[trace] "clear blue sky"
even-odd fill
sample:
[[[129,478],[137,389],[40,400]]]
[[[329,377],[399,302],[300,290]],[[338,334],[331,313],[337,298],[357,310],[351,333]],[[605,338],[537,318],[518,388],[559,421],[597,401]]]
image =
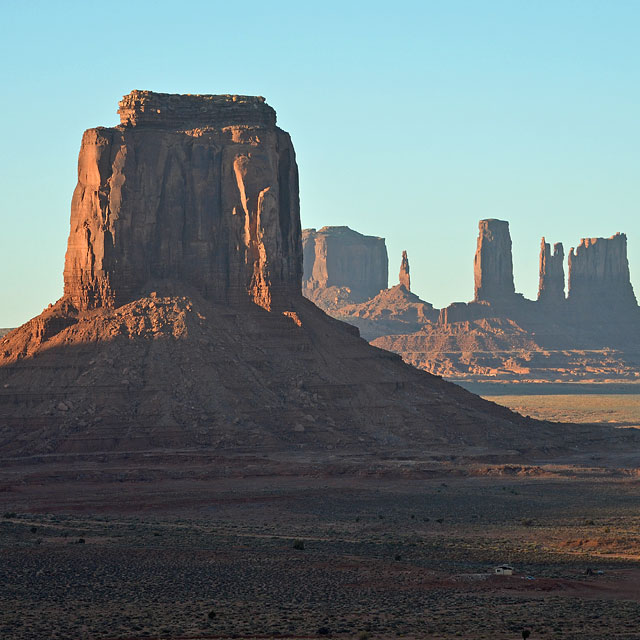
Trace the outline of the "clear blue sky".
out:
[[[134,88],[187,93],[238,93],[263,95],[278,112],[279,125],[292,134],[300,170],[303,227],[346,224],[360,232],[387,237],[392,282],[396,279],[402,249],[408,249],[414,291],[437,306],[473,297],[472,263],[479,218],[496,217],[511,221],[516,288],[531,298],[536,295],[539,237],[574,247],[582,236],[608,236],[620,230],[628,233],[633,284],[640,295],[640,46],[640,1],[507,0],[392,2],[215,2],[55,2],[2,0],[0,7],[0,119],[3,124],[0,157],[0,327],[21,324],[62,294],[62,273],[78,150],[84,128],[117,124],[117,100]]]

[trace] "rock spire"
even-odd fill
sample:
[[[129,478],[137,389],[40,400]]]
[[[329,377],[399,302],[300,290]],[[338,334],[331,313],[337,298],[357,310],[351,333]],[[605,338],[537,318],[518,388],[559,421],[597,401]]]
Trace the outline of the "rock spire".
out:
[[[554,304],[563,302],[565,298],[564,252],[562,243],[555,243],[552,254],[550,245],[543,236],[541,243],[539,269],[539,282],[538,301],[545,303],[550,303]]]
[[[493,302],[507,300],[515,294],[511,249],[512,245],[509,230],[509,222],[495,219],[486,219],[479,222],[479,232],[476,252],[474,260],[475,301],[486,301]]]
[[[410,271],[409,262],[406,250],[402,252],[402,257],[399,275],[399,284],[404,286],[410,292]]]

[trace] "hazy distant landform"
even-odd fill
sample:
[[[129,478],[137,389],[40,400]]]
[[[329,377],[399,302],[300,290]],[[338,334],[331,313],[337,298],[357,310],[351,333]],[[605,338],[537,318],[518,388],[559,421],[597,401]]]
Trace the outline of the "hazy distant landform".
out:
[[[362,235],[344,226],[304,230],[304,295],[335,317],[355,325],[372,344],[399,353],[405,361],[481,392],[487,385],[512,384],[627,384],[640,382],[640,314],[629,276],[626,235],[618,233],[610,238],[586,238],[568,255],[568,295],[565,295],[564,249],[557,243],[553,251],[543,237],[540,252],[540,279],[538,300],[532,301],[515,292],[508,222],[490,219],[481,221],[474,265],[475,295],[471,303],[453,303],[440,311],[411,293],[408,257],[403,253],[398,284],[388,289],[387,256],[384,239]],[[446,278],[446,265],[433,278]]]

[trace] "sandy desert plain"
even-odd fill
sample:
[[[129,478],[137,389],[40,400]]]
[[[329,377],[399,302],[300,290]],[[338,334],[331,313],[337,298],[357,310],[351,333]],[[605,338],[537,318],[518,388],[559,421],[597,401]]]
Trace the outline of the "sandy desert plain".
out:
[[[617,467],[614,459],[562,464],[540,460],[530,464],[479,463],[444,455],[422,464],[399,460],[350,473],[319,463],[304,474],[289,473],[275,461],[255,459],[254,472],[227,459],[211,478],[200,460],[186,456],[180,479],[163,477],[152,464],[132,470],[124,456],[120,471],[106,481],[99,461],[75,465],[75,476],[54,477],[55,467],[39,466],[28,479],[5,466],[0,473],[0,574],[2,598],[0,635],[3,639],[266,638],[522,638],[526,629],[532,638],[640,639],[640,476],[637,469]],[[625,427],[637,417],[637,397],[581,397],[582,413],[567,409],[575,399],[567,396],[508,397],[512,407],[549,416],[620,422]],[[516,568],[513,576],[493,575],[494,566],[508,562]]]

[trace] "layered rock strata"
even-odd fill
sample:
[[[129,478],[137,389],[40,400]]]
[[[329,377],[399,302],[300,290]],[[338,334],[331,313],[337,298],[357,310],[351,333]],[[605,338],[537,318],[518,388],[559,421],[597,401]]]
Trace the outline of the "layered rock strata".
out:
[[[474,301],[502,301],[512,297],[515,291],[513,276],[512,253],[512,246],[508,222],[495,219],[487,219],[479,221],[479,233],[474,261]]]
[[[290,136],[275,126],[275,112],[260,98],[242,96],[170,95],[135,90],[120,102],[121,126],[89,129],[83,136],[78,165],[78,183],[72,199],[70,232],[64,270],[64,296],[79,309],[119,306],[135,298],[153,280],[178,279],[196,287],[201,294],[215,301],[233,301],[246,297],[268,309],[278,296],[284,297],[299,290],[301,277],[301,256],[297,168]]]
[[[636,309],[637,301],[631,284],[627,254],[627,236],[621,232],[607,238],[583,238],[576,250],[571,248],[568,259],[569,271],[569,284],[568,301],[572,307],[579,307],[596,312],[603,310]]]
[[[543,236],[541,243],[539,266],[539,282],[538,301],[543,303],[560,304],[565,300],[564,250],[562,243],[555,243],[552,254],[550,245]]]
[[[402,362],[397,355],[369,346],[355,328],[331,318],[301,296],[302,254],[295,155],[289,136],[274,125],[274,114],[261,99],[227,96],[170,96],[134,91],[121,102],[122,125],[88,130],[80,152],[78,185],[73,198],[63,298],[32,320],[0,339],[0,455],[19,466],[27,455],[33,463],[75,460],[117,460],[116,451],[130,461],[137,451],[157,475],[165,465],[180,465],[184,456],[205,450],[219,468],[221,456],[253,458],[255,469],[263,470],[263,456],[271,454],[292,464],[322,455],[364,457],[403,451],[413,456],[479,445],[498,449],[535,446],[553,436],[553,427],[532,422]],[[343,228],[315,233],[311,275],[318,282],[352,285],[365,296],[387,287],[386,250],[383,239],[370,239]]]
[[[409,262],[406,251],[403,251],[399,275],[399,284],[405,287],[409,291],[411,290],[410,281],[410,269]]]

